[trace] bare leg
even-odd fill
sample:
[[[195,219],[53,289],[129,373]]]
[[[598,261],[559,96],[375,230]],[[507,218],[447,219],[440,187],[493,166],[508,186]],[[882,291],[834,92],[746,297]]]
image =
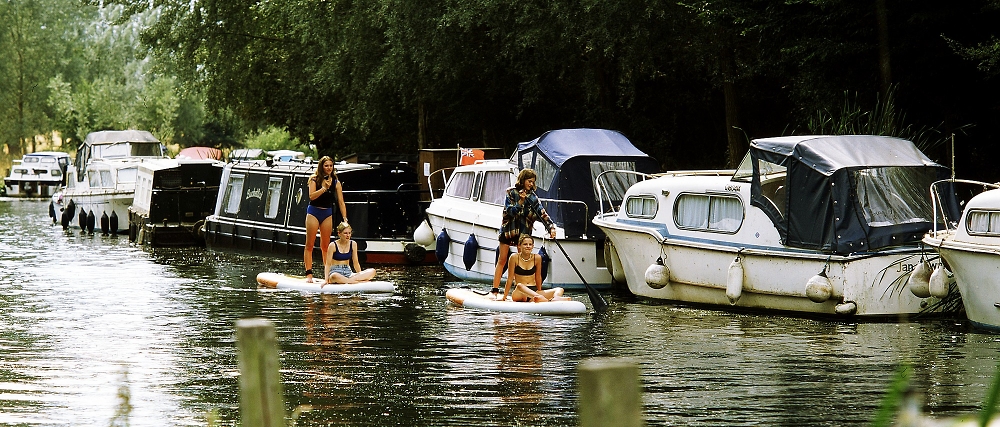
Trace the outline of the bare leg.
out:
[[[546,302],[550,300],[543,295],[534,291],[524,284],[518,283],[515,288],[515,292],[520,292],[524,298],[519,298],[515,297],[512,299],[519,300],[529,300],[533,302]]]
[[[369,268],[351,276],[349,279],[352,283],[364,282],[372,280],[376,274],[376,270],[373,268]]]
[[[333,221],[331,216],[318,225],[320,236],[320,245],[324,263],[327,258],[331,241],[331,237],[333,226]],[[315,236],[315,230],[312,235]],[[310,251],[310,258],[311,256],[311,249]],[[311,239],[315,241],[315,238]]]
[[[499,256],[497,260],[493,282],[493,288],[499,288],[499,287],[504,270],[504,266],[508,257],[510,252],[510,248],[508,245],[501,243],[498,249],[499,251]]]
[[[543,290],[541,293],[544,297],[550,301],[556,301],[569,300],[572,298],[563,297],[564,289],[560,287],[556,287],[558,288],[554,288],[547,290]]]
[[[313,259],[312,260],[316,233],[320,225],[318,219],[312,215],[307,214],[305,219],[306,227],[306,233],[303,257],[304,259],[304,267],[306,271],[310,271],[312,269]],[[307,282],[313,282],[313,274],[306,273]]]

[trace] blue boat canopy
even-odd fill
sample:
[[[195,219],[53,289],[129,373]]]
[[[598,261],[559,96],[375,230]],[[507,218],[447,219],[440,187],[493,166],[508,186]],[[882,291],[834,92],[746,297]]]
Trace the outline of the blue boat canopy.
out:
[[[613,130],[580,128],[552,130],[531,141],[519,143],[518,148],[512,159],[520,169],[531,168],[537,173],[536,193],[552,219],[566,230],[566,235],[572,237],[594,237],[602,234],[598,228],[589,226],[590,221],[599,209],[595,179],[603,172],[610,170],[628,170],[645,173],[658,173],[658,162],[638,149],[621,133]],[[616,176],[616,182],[609,186],[611,200],[604,201],[619,206],[627,188],[635,183],[635,176]]]
[[[838,136],[794,136],[758,139],[751,142],[749,153],[734,176],[734,180],[751,180],[751,204],[760,208],[770,217],[787,246],[826,251],[837,254],[868,252],[890,247],[917,243],[932,226],[932,210],[929,192],[930,184],[949,175],[949,169],[930,160],[910,141],[893,137],[862,135]]]

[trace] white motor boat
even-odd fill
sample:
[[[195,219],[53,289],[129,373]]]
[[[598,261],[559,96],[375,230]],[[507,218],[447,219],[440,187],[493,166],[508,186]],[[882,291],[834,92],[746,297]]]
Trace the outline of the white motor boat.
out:
[[[940,230],[936,227],[923,238],[923,242],[935,250],[945,262],[927,265],[914,272],[928,287],[928,291],[938,288],[940,278],[947,276],[950,270],[953,274],[964,305],[966,316],[975,327],[992,330],[1000,330],[1000,243],[1000,185],[973,181],[951,179],[938,182],[933,185],[931,193],[934,199],[935,213],[947,218],[961,218],[957,221],[946,220]],[[953,204],[950,197],[941,197],[943,194],[957,194],[960,199],[971,196],[961,213],[956,212],[961,203]]]
[[[74,165],[68,169],[66,186],[62,193],[52,198],[62,211],[61,220],[64,227],[77,226],[92,232],[99,225],[102,232],[118,233],[128,230],[129,207],[133,204],[139,163],[154,159],[167,159],[164,145],[149,132],[137,130],[103,131],[89,133],[78,149]]]
[[[606,233],[610,243],[608,252],[613,274],[623,276],[631,292],[644,297],[715,306],[834,316],[893,316],[958,311],[961,305],[955,295],[942,294],[921,298],[905,290],[910,271],[922,258],[920,239],[931,227],[932,211],[927,189],[931,183],[948,175],[948,169],[929,160],[908,140],[878,136],[792,136],[753,140],[747,155],[737,170],[666,173],[631,186],[618,212],[601,212],[593,222]]]
[[[28,198],[37,197],[49,198],[61,189],[65,181],[65,174],[70,162],[69,154],[62,152],[45,151],[25,154],[21,160],[14,160],[9,176],[4,178],[5,191],[7,196]]]
[[[509,160],[481,160],[473,164],[435,171],[428,179],[433,199],[426,211],[427,220],[415,231],[414,240],[422,244],[436,244],[435,254],[449,273],[462,280],[492,284],[500,244],[498,240],[506,191],[515,183],[517,175],[522,168],[533,168],[536,172],[536,192],[543,207],[557,226],[557,237],[553,242],[541,223],[536,221],[532,234],[537,238],[536,247],[543,257],[543,287],[583,288],[587,283],[595,288],[607,288],[612,284],[611,276],[604,264],[603,247],[604,235],[589,223],[599,208],[593,181],[599,173],[613,169],[649,173],[658,170],[656,161],[633,146],[629,140],[619,132],[600,129],[566,129],[549,131],[533,141],[518,144],[518,149]],[[618,201],[635,178],[631,176],[618,183]]]

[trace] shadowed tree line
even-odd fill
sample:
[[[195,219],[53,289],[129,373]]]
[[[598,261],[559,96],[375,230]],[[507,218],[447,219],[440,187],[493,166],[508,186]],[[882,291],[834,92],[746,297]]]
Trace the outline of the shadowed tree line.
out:
[[[620,130],[668,169],[730,167],[743,156],[748,138],[819,132],[887,133],[921,140],[931,158],[950,162],[949,137],[954,132],[960,177],[1000,180],[986,160],[997,153],[998,80],[996,21],[1000,7],[996,0],[953,2],[881,0],[786,0],[572,1],[288,0],[266,1],[220,0],[111,0],[102,8],[76,4],[83,18],[74,24],[86,32],[96,19],[116,28],[136,28],[129,58],[143,58],[141,73],[156,78],[141,87],[159,93],[175,98],[152,111],[175,111],[174,120],[148,119],[149,106],[134,123],[157,126],[172,137],[200,144],[207,125],[236,141],[252,129],[282,128],[301,141],[315,143],[322,153],[373,152],[413,153],[417,148],[472,146],[511,147],[554,128],[597,127]],[[59,80],[46,79],[35,108],[50,121],[15,135],[28,135],[47,128],[81,130],[110,124],[71,120],[67,100],[97,75],[79,53],[66,48],[49,60],[78,65]],[[0,79],[3,121],[8,124],[10,79]],[[21,0],[19,4],[59,4],[69,0]],[[0,72],[9,76],[10,61],[0,61]],[[0,52],[8,59],[9,43],[0,41]],[[0,13],[15,8],[1,1]],[[62,43],[79,47],[79,37]],[[87,32],[88,47],[96,37]]]

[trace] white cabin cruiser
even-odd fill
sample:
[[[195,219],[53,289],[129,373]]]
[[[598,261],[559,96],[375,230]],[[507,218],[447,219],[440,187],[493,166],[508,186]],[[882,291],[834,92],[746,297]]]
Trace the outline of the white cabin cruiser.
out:
[[[64,227],[75,225],[92,232],[97,224],[101,230],[116,233],[128,231],[129,208],[133,203],[139,164],[150,159],[167,159],[164,146],[150,132],[135,130],[103,131],[90,133],[78,149],[74,166],[68,169],[66,186],[62,193],[53,198],[62,211],[61,222]]]
[[[70,160],[69,154],[63,152],[43,151],[24,155],[22,159],[13,161],[10,175],[4,178],[5,194],[11,197],[50,197],[61,189],[65,182],[65,176]]]
[[[535,245],[543,255],[543,287],[584,288],[586,283],[596,288],[610,288],[612,278],[604,264],[603,249],[604,237],[602,232],[589,224],[594,212],[600,210],[593,179],[602,172],[613,169],[651,173],[658,169],[656,161],[633,146],[629,140],[619,132],[600,129],[565,129],[549,131],[533,141],[518,144],[518,149],[509,160],[479,160],[475,164],[437,170],[428,179],[433,199],[426,211],[427,221],[415,233],[414,239],[420,244],[436,244],[435,254],[449,273],[462,280],[486,283],[492,283],[497,261],[499,244],[498,240],[506,192],[514,183],[521,168],[532,168],[537,172],[536,193],[543,207],[557,226],[557,237],[553,242],[541,223],[535,223],[533,233],[537,240]],[[618,199],[635,179],[634,175],[619,184]],[[436,188],[435,182],[446,182],[443,188]]]
[[[936,214],[949,218],[940,229],[936,227],[923,238],[923,242],[937,251],[944,262],[930,263],[915,271],[914,276],[919,277],[929,293],[940,286],[940,278],[947,276],[949,269],[953,274],[964,305],[966,316],[975,327],[996,331],[1000,331],[1000,234],[1000,185],[973,181],[951,179],[935,183],[931,188]],[[965,205],[963,212],[956,212],[961,204],[952,204],[949,197],[941,197],[942,194],[957,194],[961,198],[972,196]],[[959,220],[951,222],[950,218],[960,218]],[[969,189],[974,191],[959,191]]]
[[[611,245],[608,252],[614,274],[624,276],[631,292],[641,296],[696,304],[819,315],[884,317],[958,311],[961,306],[955,293],[922,298],[904,290],[911,270],[922,258],[920,239],[931,228],[932,211],[927,189],[931,183],[948,175],[948,169],[928,159],[908,140],[880,136],[792,136],[753,140],[740,169],[727,171],[668,173],[637,183],[628,190],[620,211],[599,214],[593,222],[606,233]]]

